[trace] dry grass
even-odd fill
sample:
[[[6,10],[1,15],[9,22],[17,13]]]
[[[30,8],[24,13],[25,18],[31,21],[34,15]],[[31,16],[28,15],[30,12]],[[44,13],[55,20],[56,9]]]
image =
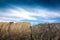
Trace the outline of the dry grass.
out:
[[[39,24],[32,26],[31,27],[30,23],[26,22],[12,23],[14,22],[0,22],[0,40],[60,40],[60,24]]]
[[[0,22],[0,40],[30,40],[29,36],[30,38],[30,23],[26,22],[15,23],[11,22]]]
[[[33,38],[35,40],[60,40],[60,39],[59,36],[60,38],[59,34],[60,34],[59,32],[60,28],[59,30],[60,25],[56,24],[39,24],[32,27],[33,32],[32,30]]]

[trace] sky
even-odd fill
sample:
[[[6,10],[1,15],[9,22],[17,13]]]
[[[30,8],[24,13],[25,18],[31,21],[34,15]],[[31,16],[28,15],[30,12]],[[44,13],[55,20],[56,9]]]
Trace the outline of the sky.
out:
[[[40,23],[60,23],[60,1],[58,0],[0,0],[0,22],[30,22],[32,25]]]

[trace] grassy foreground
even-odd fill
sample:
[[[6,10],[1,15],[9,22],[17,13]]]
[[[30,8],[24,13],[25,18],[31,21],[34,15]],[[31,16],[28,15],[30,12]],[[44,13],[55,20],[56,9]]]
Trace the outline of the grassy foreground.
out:
[[[0,22],[0,40],[60,40],[60,24],[59,23],[55,24],[56,23],[50,24],[39,24],[32,26],[30,26],[30,23],[23,23],[25,22],[21,23],[16,23],[10,22],[8,23],[4,22]]]

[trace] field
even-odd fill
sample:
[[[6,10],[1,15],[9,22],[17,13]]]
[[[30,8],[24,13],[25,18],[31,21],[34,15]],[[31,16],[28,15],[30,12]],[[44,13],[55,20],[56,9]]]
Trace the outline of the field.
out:
[[[31,26],[32,25],[28,22],[20,22],[16,23],[10,22],[0,22],[0,40],[60,40],[60,23],[54,23],[48,24],[50,23],[46,24],[38,24]]]
[[[29,36],[30,38],[30,23],[26,22],[12,23],[14,22],[0,22],[0,40],[30,40]]]

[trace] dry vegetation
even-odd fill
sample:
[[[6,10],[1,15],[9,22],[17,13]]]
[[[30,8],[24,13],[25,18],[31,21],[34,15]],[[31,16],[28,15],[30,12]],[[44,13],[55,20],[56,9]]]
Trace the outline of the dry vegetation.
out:
[[[59,23],[55,24],[53,23],[51,24],[42,24],[34,25],[32,28],[33,39],[36,40],[60,40],[60,32],[59,34],[60,30],[60,24]]]
[[[30,40],[29,36],[30,38],[30,23],[26,22],[15,23],[11,22],[0,22],[0,40]]]
[[[32,26],[31,27],[30,23],[26,22],[20,22],[16,23],[10,22],[0,22],[0,40],[60,40],[60,24],[59,23],[45,24],[39,24]]]

